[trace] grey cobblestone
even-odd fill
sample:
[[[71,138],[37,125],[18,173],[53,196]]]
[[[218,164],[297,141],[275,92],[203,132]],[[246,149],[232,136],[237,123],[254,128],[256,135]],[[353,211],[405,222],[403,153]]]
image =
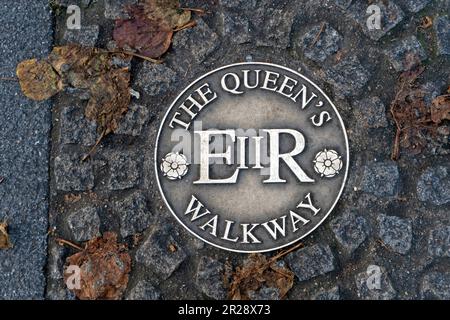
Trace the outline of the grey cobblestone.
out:
[[[187,29],[176,33],[173,39],[172,48],[179,57],[183,57],[183,61],[177,61],[173,63],[173,67],[176,68],[182,72],[185,72],[187,67],[193,63],[198,64],[204,61],[212,52],[216,50],[219,45],[219,36],[212,30],[209,27],[202,19],[197,19],[197,26],[191,29]],[[202,39],[202,41],[198,41],[198,39]]]
[[[136,4],[139,0],[103,0],[105,1],[105,5],[104,16],[108,19],[123,19],[130,18],[124,7],[126,5]]]
[[[361,64],[358,58],[354,56],[348,56],[338,63],[325,71],[326,78],[334,87],[335,91],[335,95],[342,98],[355,96],[360,94],[369,80],[370,74]]]
[[[144,265],[156,274],[163,279],[169,278],[175,270],[177,270],[180,265],[187,257],[187,255],[180,245],[175,240],[166,230],[158,229],[154,229],[140,246],[136,253],[136,261]],[[171,252],[170,247],[176,248],[174,252]]]
[[[126,296],[125,299],[128,300],[158,300],[162,297],[161,296],[160,292],[154,287],[152,283],[147,280],[141,280],[133,287],[132,288]]]
[[[337,286],[327,290],[321,291],[314,295],[313,300],[341,300],[340,293],[340,288]]]
[[[324,61],[330,56],[338,52],[342,45],[343,37],[332,27],[327,23],[323,22],[322,24],[316,25],[312,27],[310,31],[305,34],[301,41],[301,47],[306,57],[314,61],[319,63]],[[317,37],[318,33],[320,35],[318,39]],[[320,31],[323,29],[322,33]]]
[[[98,213],[98,209],[94,207],[86,207],[79,210],[72,212],[68,215],[67,220],[68,228],[70,229],[72,236],[75,241],[82,242],[89,240],[96,237],[100,235],[100,219]]]
[[[395,289],[393,287],[390,279],[386,270],[382,267],[374,266],[380,268],[380,280],[377,284],[377,278],[375,274],[370,272],[365,271],[358,274],[355,279],[358,293],[358,297],[365,300],[391,300],[395,298],[397,294]]]
[[[409,70],[415,67],[428,58],[425,51],[420,43],[415,36],[411,36],[404,39],[393,45],[387,50],[385,52],[389,60],[396,71],[400,72]]]
[[[450,202],[450,176],[448,168],[442,166],[433,167],[427,168],[419,178],[417,186],[417,194],[420,201],[427,202],[439,206]]]
[[[114,203],[114,210],[115,214],[119,217],[120,221],[120,233],[122,237],[125,237],[139,233],[143,231],[149,227],[152,220],[153,214],[148,210],[147,200],[143,193],[139,192],[135,192],[124,199]]]
[[[80,30],[75,29],[73,30],[67,29],[64,35],[64,41],[69,44],[71,43],[80,45],[88,47],[93,47],[97,44],[100,29],[98,25],[93,25],[89,26],[82,26]]]
[[[436,257],[450,257],[450,226],[441,225],[431,230],[429,235],[428,242],[428,252],[431,256]]]
[[[134,136],[140,136],[144,127],[148,122],[150,118],[150,113],[147,107],[141,105],[135,104],[131,104],[128,111],[121,122],[120,121],[119,127],[116,133],[119,134]]]
[[[223,37],[227,38],[233,43],[238,44],[242,44],[251,42],[252,38],[250,32],[250,26],[249,19],[245,16],[239,13],[230,12],[226,11],[221,13],[220,16],[222,28],[222,33]]]
[[[261,7],[256,10],[253,22],[255,24],[255,28],[260,33],[256,39],[256,45],[261,46],[274,47],[284,49],[290,45],[290,38],[292,26],[295,16],[295,12],[290,10],[284,10],[272,8],[267,8]]]
[[[355,103],[354,112],[359,124],[367,128],[382,128],[387,127],[388,124],[386,116],[386,110],[385,106],[381,100],[377,97],[372,97],[368,98],[364,98],[363,100],[359,100]]]
[[[399,173],[397,165],[393,162],[373,162],[373,163],[366,165],[364,171],[361,183],[361,190],[365,192],[373,194],[379,197],[384,197],[393,196],[398,193],[399,181]]]
[[[197,285],[204,294],[209,297],[217,300],[221,300],[226,299],[226,291],[224,287],[224,274],[225,270],[224,265],[215,259],[205,256],[201,257],[198,265],[196,277],[196,281]]]
[[[110,167],[110,177],[108,183],[108,188],[111,190],[124,190],[129,189],[135,187],[139,184],[141,177],[141,166],[134,153],[126,152],[112,152],[109,156],[108,162]]]
[[[154,64],[145,62],[140,70],[136,76],[136,84],[144,90],[144,92],[150,96],[157,96],[162,94],[166,92],[178,79],[178,77],[174,71],[166,66],[161,64]]]
[[[300,281],[305,281],[332,271],[335,269],[335,262],[334,256],[329,246],[317,245],[312,245],[292,253],[287,256],[287,261],[292,270]]]
[[[402,254],[406,254],[410,250],[412,241],[412,222],[408,219],[402,219],[398,217],[394,216],[380,215],[377,219],[379,223],[379,237],[389,248],[395,252]]]
[[[98,134],[97,133],[97,127],[95,123],[86,119],[83,113],[82,109],[76,106],[70,106],[63,109],[61,113],[60,134],[60,139],[62,144],[79,144],[85,146],[93,146],[96,142]]]
[[[397,0],[398,4],[401,5],[411,12],[416,13],[424,9],[431,1],[432,0]]]
[[[426,275],[425,275],[422,282],[421,289],[422,298],[427,299],[450,300],[450,272],[443,273],[437,272],[432,272]]]
[[[81,156],[74,154],[62,154],[54,159],[54,172],[57,189],[63,191],[84,191],[93,189],[94,185],[94,173],[93,164],[91,161],[81,162]]]
[[[448,17],[446,16],[441,16],[434,19],[434,28],[436,35],[437,41],[438,53],[441,55],[450,55],[450,21]]]
[[[368,234],[368,225],[366,220],[363,216],[358,216],[351,212],[347,212],[342,215],[332,220],[330,224],[335,236],[338,241],[343,247],[348,254],[352,254],[366,239]]]
[[[374,40],[378,40],[384,36],[396,26],[404,19],[405,15],[401,8],[392,0],[385,3],[383,2],[377,2],[377,4],[381,10],[381,16],[385,18],[382,21],[381,30],[376,29],[370,30],[367,26],[367,19],[372,14],[367,14],[366,11],[368,7],[367,3],[363,1],[353,1],[352,5],[347,9],[348,15],[360,26],[362,31],[370,38]]]

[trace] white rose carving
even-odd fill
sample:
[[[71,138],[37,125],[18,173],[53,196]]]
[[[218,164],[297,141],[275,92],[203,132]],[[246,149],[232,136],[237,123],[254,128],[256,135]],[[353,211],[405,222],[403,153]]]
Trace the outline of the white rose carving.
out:
[[[188,170],[187,158],[183,155],[178,153],[168,153],[162,160],[160,168],[164,176],[171,180],[181,179],[187,174]]]
[[[331,178],[338,175],[343,166],[343,162],[340,155],[334,150],[329,150],[325,149],[319,152],[316,156],[314,162],[314,168],[317,173],[321,175],[321,177]]]

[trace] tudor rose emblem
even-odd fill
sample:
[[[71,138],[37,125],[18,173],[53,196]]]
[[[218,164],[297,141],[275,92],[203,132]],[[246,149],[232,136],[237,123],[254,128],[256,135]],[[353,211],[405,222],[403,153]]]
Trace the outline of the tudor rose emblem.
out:
[[[335,106],[319,87],[302,75],[285,67],[264,63],[241,63],[220,68],[203,76],[188,86],[175,100],[165,115],[158,134],[155,156],[156,177],[162,195],[170,211],[185,228],[209,244],[228,250],[240,252],[263,252],[278,249],[298,241],[312,232],[324,221],[334,208],[344,188],[349,162],[349,148],[344,124]]]

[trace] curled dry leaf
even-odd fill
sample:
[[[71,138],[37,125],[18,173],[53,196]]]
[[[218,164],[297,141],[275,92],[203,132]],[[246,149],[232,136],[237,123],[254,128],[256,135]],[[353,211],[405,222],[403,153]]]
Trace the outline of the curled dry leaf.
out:
[[[432,18],[428,16],[424,16],[421,20],[420,25],[421,28],[426,29],[427,29],[433,26],[433,20]]]
[[[124,20],[120,19],[116,21],[116,25],[113,33],[113,37],[119,47],[124,48],[128,47],[134,49],[148,57],[154,58],[158,58],[164,54],[169,48],[171,43],[174,31],[182,28],[190,23],[191,13],[189,10],[180,9],[180,5],[178,0],[146,0],[136,5],[128,6],[127,10],[131,18]]]
[[[439,124],[443,121],[446,120],[450,120],[450,94],[446,94],[448,95],[443,95],[438,97],[433,100],[431,110],[431,118],[434,123]]]
[[[8,232],[7,231],[8,226],[6,222],[1,222],[0,225],[0,249],[8,249],[12,247],[12,245],[10,241]]]
[[[50,63],[46,61],[39,61],[36,59],[22,61],[17,67],[16,72],[19,82],[24,95],[33,100],[40,101],[45,100],[51,97],[61,91],[63,87],[59,76]]]
[[[46,61],[28,60],[18,64],[17,73],[22,90],[27,97],[36,100],[44,100],[58,93],[66,87],[70,87],[89,90],[90,98],[84,114],[87,118],[96,122],[99,130],[103,136],[115,131],[121,118],[127,111],[131,97],[129,89],[130,76],[128,68],[118,67],[114,61],[130,61],[132,56],[121,53],[113,53],[100,49],[68,45],[70,46],[55,47]]]
[[[431,115],[430,110],[427,106],[424,99],[425,92],[419,88],[416,83],[417,80],[424,70],[422,67],[414,70],[403,73],[400,77],[396,96],[391,105],[390,110],[397,128],[391,158],[397,161],[400,155],[400,146],[408,149],[410,153],[417,154],[421,152],[426,145],[425,132],[429,132],[433,133],[436,129],[431,120]]]
[[[84,250],[71,256],[66,259],[66,266],[75,265],[80,268],[80,272],[81,289],[75,289],[74,292],[78,298],[84,300],[107,299],[120,299],[122,296],[127,286],[131,269],[131,259],[126,246],[122,244],[117,244],[117,234],[110,232],[106,232],[103,236],[88,241]],[[66,281],[70,274],[65,274]]]
[[[279,292],[279,298],[282,299],[293,286],[294,277],[294,273],[285,266],[277,262],[276,259],[269,259],[265,256],[261,254],[251,254],[242,266],[236,268],[229,286],[229,298],[235,300],[250,300],[251,292],[257,292],[263,287],[277,288]]]

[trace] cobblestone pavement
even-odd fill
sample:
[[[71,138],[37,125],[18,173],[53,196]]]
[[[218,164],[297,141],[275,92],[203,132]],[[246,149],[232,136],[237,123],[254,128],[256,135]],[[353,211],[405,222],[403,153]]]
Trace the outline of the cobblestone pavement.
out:
[[[141,93],[140,99],[135,99],[118,133],[105,139],[93,157],[82,164],[79,160],[97,140],[96,126],[83,117],[83,93],[63,93],[54,98],[52,141],[50,164],[50,226],[56,230],[56,236],[77,242],[84,241],[109,230],[116,231],[131,248],[133,267],[125,299],[221,299],[227,296],[222,279],[226,264],[239,265],[247,256],[221,251],[197,240],[179,225],[166,208],[158,192],[153,170],[153,155],[157,130],[163,115],[172,101],[185,86],[204,73],[224,65],[244,61],[259,61],[275,63],[297,70],[316,82],[334,101],[346,124],[351,150],[351,164],[347,186],[338,206],[323,225],[304,240],[304,247],[283,258],[296,275],[294,286],[288,294],[287,299],[408,299],[427,298],[450,299],[450,181],[448,124],[441,127],[437,137],[430,137],[426,148],[416,156],[404,150],[398,162],[389,160],[396,128],[389,111],[399,73],[413,67],[407,58],[414,54],[426,68],[420,80],[428,102],[446,90],[449,83],[450,32],[449,28],[450,0],[409,0],[379,1],[382,15],[382,30],[371,32],[366,27],[366,9],[371,1],[331,0],[326,1],[254,0],[182,1],[184,7],[203,7],[208,14],[196,16],[197,26],[177,33],[162,66],[140,61],[132,62],[133,89]],[[103,47],[111,46],[113,19],[124,15],[120,5],[135,0],[63,0],[54,2],[56,44],[72,42]],[[48,243],[47,286],[46,297],[50,299],[74,299],[66,289],[62,279],[62,264],[72,250],[59,246],[51,236]],[[66,31],[64,6],[72,3],[82,6],[82,30]],[[375,290],[369,286],[373,270],[381,272],[380,287]],[[424,15],[432,17],[435,25],[426,29],[418,27]],[[268,288],[258,293],[258,298],[272,298],[274,292]],[[175,253],[168,249],[171,244],[178,248]]]

